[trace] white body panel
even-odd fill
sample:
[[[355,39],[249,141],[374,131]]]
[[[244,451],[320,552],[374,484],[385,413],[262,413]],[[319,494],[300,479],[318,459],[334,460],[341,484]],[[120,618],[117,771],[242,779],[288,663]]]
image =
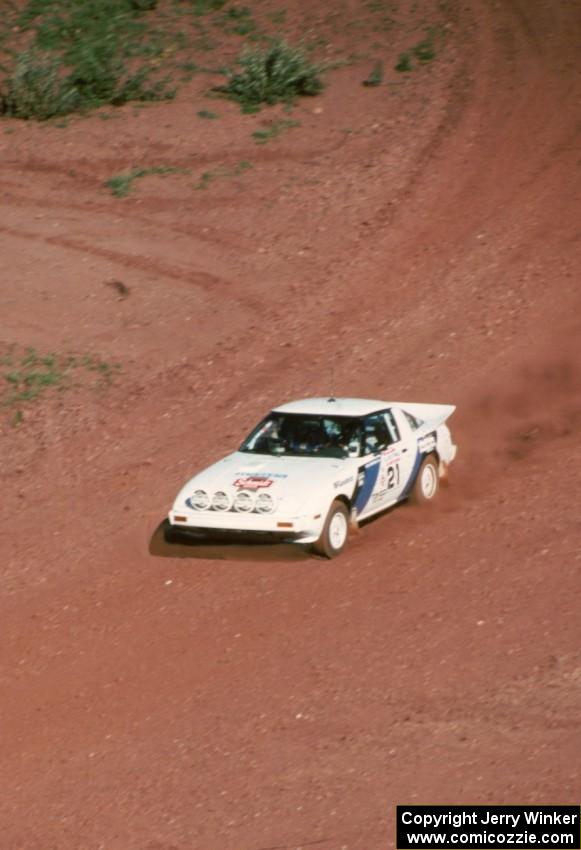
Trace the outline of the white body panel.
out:
[[[423,405],[356,399],[309,399],[275,408],[276,413],[294,413],[321,416],[362,417],[386,415],[391,423],[392,443],[380,451],[371,451],[359,457],[325,457],[264,454],[236,451],[191,478],[178,494],[169,515],[171,525],[179,528],[209,532],[276,533],[279,537],[311,543],[320,537],[329,508],[335,499],[343,498],[357,521],[371,516],[406,498],[410,491],[423,457],[432,453],[438,456],[442,472],[454,458],[456,451],[445,421],[455,408],[449,405]],[[208,495],[207,506],[199,491]]]

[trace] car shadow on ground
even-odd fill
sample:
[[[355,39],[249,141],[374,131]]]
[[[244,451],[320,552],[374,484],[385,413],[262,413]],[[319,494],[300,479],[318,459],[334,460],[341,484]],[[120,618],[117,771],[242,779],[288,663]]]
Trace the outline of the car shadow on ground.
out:
[[[149,542],[149,554],[155,557],[209,560],[256,561],[304,561],[310,559],[317,560],[316,556],[311,553],[308,547],[290,543],[223,541],[225,540],[212,540],[205,537],[197,537],[190,534],[177,532],[171,528],[166,518],[158,525]]]

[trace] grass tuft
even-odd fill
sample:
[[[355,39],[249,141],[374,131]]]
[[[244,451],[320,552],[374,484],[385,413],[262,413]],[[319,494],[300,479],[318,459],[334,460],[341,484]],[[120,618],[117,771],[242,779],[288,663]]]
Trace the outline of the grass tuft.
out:
[[[257,144],[264,144],[277,137],[286,130],[300,126],[300,122],[288,119],[283,119],[272,122],[268,128],[254,131],[252,136]]]
[[[7,81],[5,91],[0,99],[1,111],[16,118],[44,120],[73,112],[80,106],[80,96],[73,86],[61,73],[62,66],[59,59],[46,53],[29,49],[18,54],[13,72]]]
[[[435,38],[437,34],[435,29],[429,27],[426,37],[419,42],[407,51],[401,54],[394,69],[400,72],[411,72],[414,68],[414,59],[421,65],[426,64],[434,60],[436,56]]]
[[[211,182],[220,177],[235,177],[240,175],[253,167],[252,163],[246,160],[242,160],[233,168],[221,168],[214,171],[208,171],[204,172],[200,175],[200,179],[198,183],[193,185],[196,190],[203,190],[207,189]]]
[[[184,169],[168,166],[159,166],[147,168],[135,168],[127,172],[115,175],[105,181],[105,186],[110,189],[112,194],[116,197],[121,198],[126,197],[132,189],[134,181],[141,178],[152,175],[165,175],[177,173],[185,173]]]
[[[239,103],[244,111],[255,111],[263,104],[273,104],[279,102],[292,103],[298,96],[314,96],[322,90],[323,86],[320,76],[321,69],[309,61],[302,49],[291,46],[284,41],[277,40],[267,49],[245,50],[237,61],[243,69],[238,73],[233,74],[225,86],[218,87],[214,90]]]
[[[235,34],[241,36],[247,36],[254,35],[257,30],[257,26],[252,16],[252,12],[248,7],[242,6],[230,6],[223,14],[224,31],[229,34]]]
[[[383,81],[384,72],[383,67],[383,63],[380,61],[376,61],[371,72],[368,77],[364,80],[362,84],[367,87],[375,87],[380,85]]]
[[[119,364],[108,363],[92,355],[84,355],[80,358],[72,356],[66,357],[55,353],[39,354],[34,348],[27,348],[24,354],[17,356],[13,353],[0,358],[0,376],[0,409],[17,409],[11,421],[14,426],[21,424],[24,418],[20,405],[37,400],[48,390],[53,389],[63,390],[72,386],[72,372],[80,369],[96,373],[99,379],[98,383],[111,383],[115,375],[121,368]]]
[[[400,54],[398,61],[395,66],[395,70],[401,73],[406,73],[412,71],[413,68],[412,63],[412,59],[410,53],[405,52]]]

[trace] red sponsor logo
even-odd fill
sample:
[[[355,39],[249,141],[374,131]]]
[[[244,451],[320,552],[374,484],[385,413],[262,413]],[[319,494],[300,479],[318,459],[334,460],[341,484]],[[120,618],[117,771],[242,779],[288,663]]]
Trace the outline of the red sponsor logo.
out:
[[[273,484],[273,479],[255,476],[249,476],[236,479],[233,486],[241,489],[256,490],[269,487]]]

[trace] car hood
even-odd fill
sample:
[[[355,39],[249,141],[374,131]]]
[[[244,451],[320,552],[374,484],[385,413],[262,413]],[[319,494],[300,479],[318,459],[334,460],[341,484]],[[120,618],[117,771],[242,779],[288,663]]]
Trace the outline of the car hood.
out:
[[[224,491],[233,496],[242,489],[258,492],[268,492],[278,503],[285,502],[284,507],[289,510],[296,509],[302,504],[310,503],[317,494],[330,488],[346,474],[351,462],[330,458],[321,458],[255,455],[241,452],[235,452],[207,468],[190,479],[179,493],[175,504],[176,508],[187,503],[186,501],[196,489],[203,489],[211,494],[219,490]]]

